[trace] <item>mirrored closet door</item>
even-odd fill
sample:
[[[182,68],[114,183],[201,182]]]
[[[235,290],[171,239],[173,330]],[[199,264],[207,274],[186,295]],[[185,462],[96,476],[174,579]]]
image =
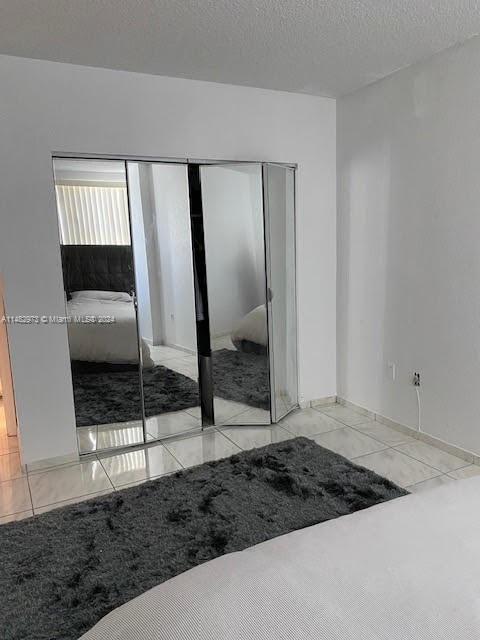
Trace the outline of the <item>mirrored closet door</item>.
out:
[[[54,158],[54,168],[69,347],[78,442],[82,454],[158,440],[216,425],[269,425],[297,406],[296,309],[295,290],[295,169],[267,163],[208,163]]]
[[[265,217],[267,229],[266,238],[268,290],[269,344],[271,359],[272,408],[272,422],[277,422],[298,405],[298,401],[296,277],[295,234],[295,172],[293,168],[272,164],[263,164],[263,182]]]
[[[54,171],[64,288],[77,436],[80,453],[138,444],[144,442],[143,409],[140,370],[140,354],[137,327],[135,274],[127,193],[125,162],[69,159],[54,159]],[[143,352],[146,346],[141,342]]]
[[[239,163],[200,166],[203,213],[211,352],[211,368],[215,424],[271,424],[268,346],[265,251],[262,182],[262,164]]]
[[[146,440],[159,439],[201,427],[200,397],[199,391],[193,260],[190,221],[187,166],[183,164],[128,162],[127,166],[133,249],[135,258],[139,332],[141,344],[147,345],[148,355],[142,355],[142,383],[145,417]]]

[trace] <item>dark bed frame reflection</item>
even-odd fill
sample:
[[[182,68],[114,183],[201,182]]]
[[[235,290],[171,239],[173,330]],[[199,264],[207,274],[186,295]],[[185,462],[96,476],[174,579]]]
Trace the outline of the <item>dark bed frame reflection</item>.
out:
[[[131,245],[61,245],[62,264],[64,279],[64,288],[69,300],[73,291],[87,290],[120,291],[130,293],[134,290],[134,272],[132,250]]]
[[[143,420],[141,393],[140,356],[138,363],[127,364],[71,360],[72,379],[75,402],[75,410],[77,427],[135,421]],[[73,292],[89,290],[126,292],[134,295],[134,265],[131,245],[61,245],[61,253],[65,294],[69,301]]]

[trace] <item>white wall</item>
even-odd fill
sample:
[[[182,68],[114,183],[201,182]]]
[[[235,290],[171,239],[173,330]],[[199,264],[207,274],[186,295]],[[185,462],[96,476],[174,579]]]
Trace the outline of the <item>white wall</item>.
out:
[[[338,101],[338,393],[349,400],[410,426],[417,425],[417,400],[411,378],[415,369],[422,373],[422,418],[424,430],[449,442],[480,452],[480,129],[480,39],[476,38]],[[397,381],[388,378],[387,362],[397,363]]]
[[[335,393],[335,205],[335,101],[294,94],[152,76],[0,56],[0,226],[0,268],[5,278],[7,314],[65,314],[53,183],[51,154],[55,151],[152,156],[266,160],[298,163],[298,272],[300,387],[303,400]],[[13,326],[10,331],[12,364],[16,394],[18,417],[26,462],[72,453],[76,448],[66,326],[46,325]]]
[[[149,212],[144,210],[142,192],[143,181],[141,181],[140,170],[141,165],[137,163],[129,163],[128,170],[128,186],[132,241],[132,249],[134,253],[135,275],[135,283],[137,302],[137,308],[138,328],[140,336],[148,342],[153,343],[152,305],[150,292],[151,282],[147,252],[147,244],[145,234],[145,218]]]

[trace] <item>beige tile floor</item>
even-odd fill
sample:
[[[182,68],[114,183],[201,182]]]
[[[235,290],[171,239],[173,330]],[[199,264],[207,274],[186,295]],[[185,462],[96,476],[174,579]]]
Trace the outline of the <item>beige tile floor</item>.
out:
[[[311,438],[319,444],[371,469],[413,492],[420,491],[480,474],[480,466],[469,464],[461,459],[369,419],[361,414],[338,405],[331,405],[294,411],[279,424],[266,427],[241,426],[241,414],[236,416],[231,423],[200,434],[180,437],[118,453],[95,453],[78,463],[27,473],[20,467],[17,440],[5,435],[2,408],[0,412],[0,524],[34,515],[65,505],[102,495],[208,461],[232,455],[236,452],[262,446],[301,435]]]

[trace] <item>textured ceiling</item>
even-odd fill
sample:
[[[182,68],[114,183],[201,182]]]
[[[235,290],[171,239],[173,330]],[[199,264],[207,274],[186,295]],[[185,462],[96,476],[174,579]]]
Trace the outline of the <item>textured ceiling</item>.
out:
[[[480,0],[131,0],[0,0],[0,53],[87,65],[336,97],[352,91],[468,38],[480,32]]]

